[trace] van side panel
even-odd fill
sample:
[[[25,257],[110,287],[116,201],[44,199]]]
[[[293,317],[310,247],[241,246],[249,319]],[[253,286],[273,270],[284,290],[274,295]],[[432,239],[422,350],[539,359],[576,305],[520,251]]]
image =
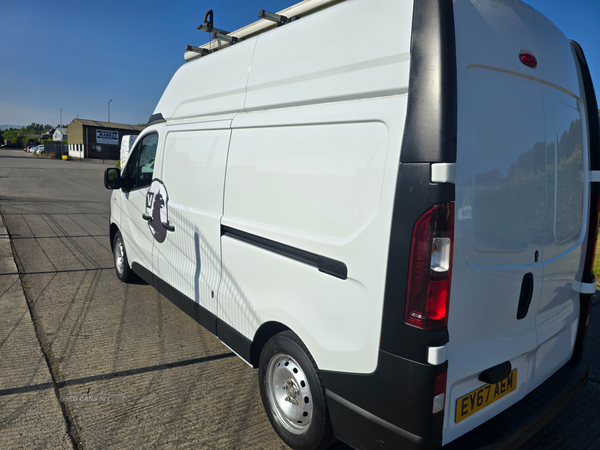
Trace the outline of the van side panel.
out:
[[[251,339],[260,324],[271,320],[281,322],[298,334],[322,369],[368,373],[376,368],[380,332],[391,215],[405,115],[408,84],[412,11],[413,1],[383,1],[375,7],[365,1],[348,0],[325,10],[259,36],[251,66],[245,108],[248,112],[234,118],[226,184],[223,225],[326,259],[347,267],[347,279],[343,281],[309,265],[234,239],[226,233],[223,238],[223,272],[228,272],[239,286],[244,286],[243,294],[223,287],[220,294],[224,321]],[[375,42],[358,31],[367,24],[377,24],[385,38]]]
[[[277,321],[291,328],[306,344],[321,369],[367,373],[373,371],[376,365],[381,323],[383,292],[393,197],[402,128],[401,112],[406,109],[406,96],[388,98],[356,101],[241,115],[234,118],[226,181],[223,226],[284,245],[299,253],[304,252],[344,264],[347,269],[347,278],[332,275],[296,258],[233,238],[227,232],[222,239],[223,263],[223,284],[219,294],[219,317],[251,340],[261,323]]]

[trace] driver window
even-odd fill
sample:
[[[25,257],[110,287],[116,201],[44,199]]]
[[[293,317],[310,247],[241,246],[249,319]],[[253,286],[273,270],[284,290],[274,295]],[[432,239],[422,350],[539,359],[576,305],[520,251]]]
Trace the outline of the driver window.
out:
[[[140,152],[136,183],[136,188],[140,188],[150,186],[153,176],[154,165],[158,141],[158,134],[151,134],[144,137],[140,145]]]
[[[127,164],[127,172],[125,176],[129,179],[130,185],[130,189],[138,189],[149,186],[152,182],[154,165],[158,141],[158,134],[154,133],[145,136],[138,145],[136,145],[131,154]]]

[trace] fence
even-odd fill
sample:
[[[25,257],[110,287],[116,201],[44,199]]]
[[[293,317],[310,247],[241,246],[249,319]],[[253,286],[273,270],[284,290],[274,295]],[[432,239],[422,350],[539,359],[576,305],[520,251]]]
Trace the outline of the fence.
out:
[[[50,155],[54,155],[54,157],[61,160],[63,155],[67,155],[69,153],[68,149],[68,145],[64,144],[61,142],[52,142],[46,141],[44,144],[44,152]]]

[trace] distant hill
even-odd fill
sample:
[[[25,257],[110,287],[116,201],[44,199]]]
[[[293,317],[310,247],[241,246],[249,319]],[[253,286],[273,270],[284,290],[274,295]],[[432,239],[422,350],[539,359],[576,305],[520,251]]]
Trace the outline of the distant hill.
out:
[[[0,125],[0,130],[8,129],[10,128],[14,128],[19,129],[23,127],[23,125]]]

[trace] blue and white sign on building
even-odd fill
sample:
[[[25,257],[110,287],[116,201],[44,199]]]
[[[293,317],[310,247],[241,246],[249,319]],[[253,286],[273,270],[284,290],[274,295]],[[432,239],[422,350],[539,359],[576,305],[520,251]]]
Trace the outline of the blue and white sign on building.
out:
[[[96,142],[99,144],[115,145],[119,145],[119,138],[118,131],[107,130],[103,130],[97,129],[96,132]]]

